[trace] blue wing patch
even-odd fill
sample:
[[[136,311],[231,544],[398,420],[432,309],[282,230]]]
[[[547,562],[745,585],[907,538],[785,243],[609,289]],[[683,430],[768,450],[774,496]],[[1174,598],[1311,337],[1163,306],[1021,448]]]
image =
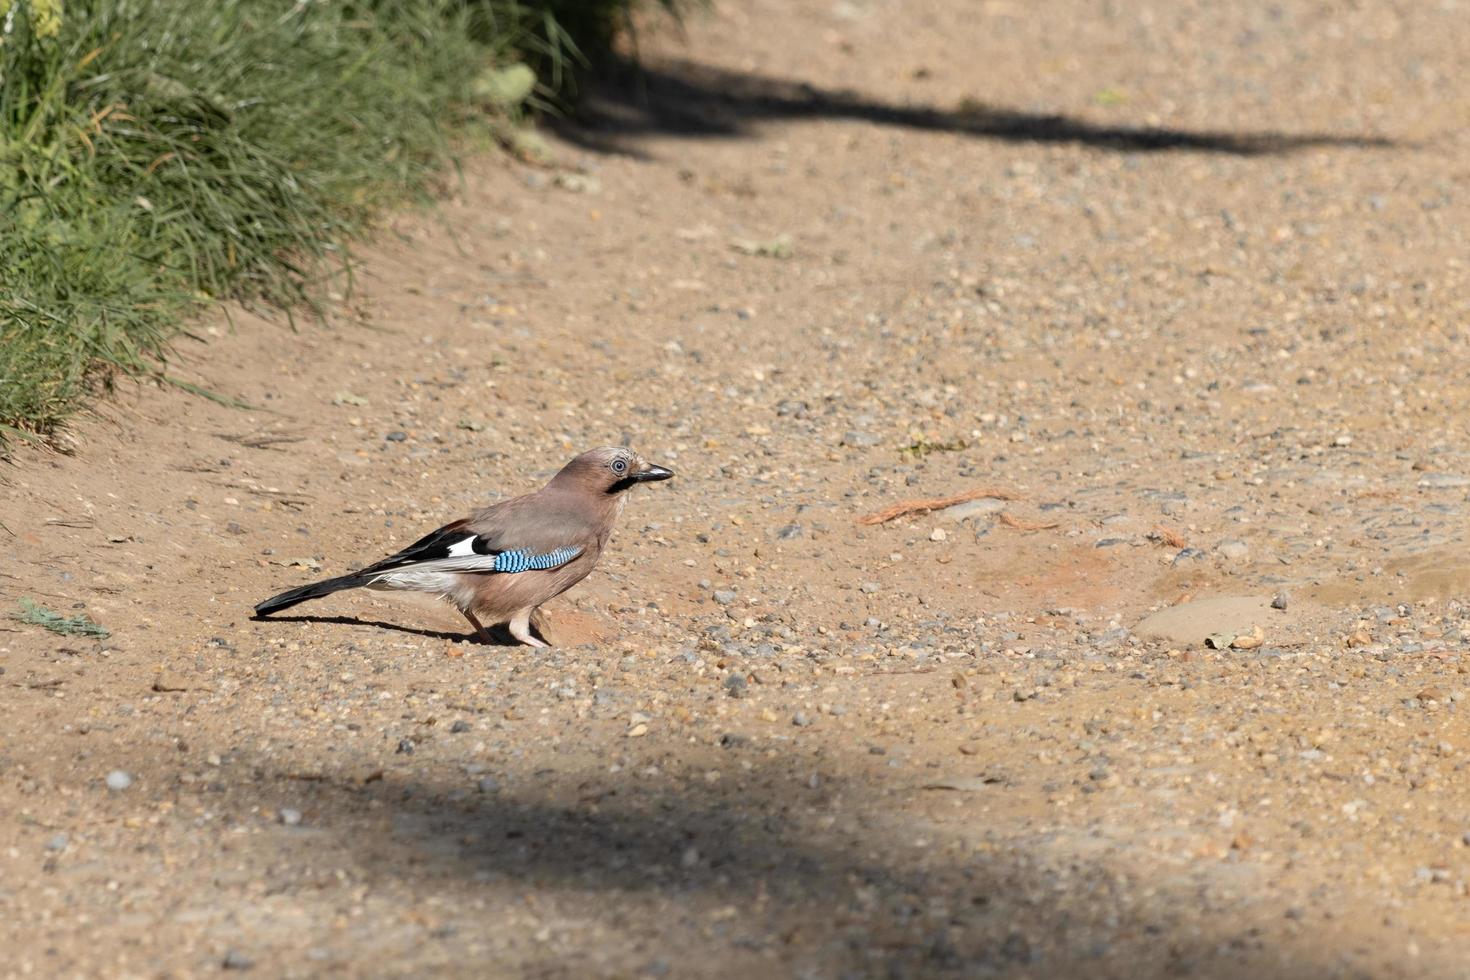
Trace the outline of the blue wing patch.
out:
[[[504,573],[516,573],[532,570],[544,570],[557,567],[571,560],[581,553],[583,549],[579,546],[567,546],[542,554],[535,554],[525,550],[514,550],[501,552],[495,556],[493,571]]]

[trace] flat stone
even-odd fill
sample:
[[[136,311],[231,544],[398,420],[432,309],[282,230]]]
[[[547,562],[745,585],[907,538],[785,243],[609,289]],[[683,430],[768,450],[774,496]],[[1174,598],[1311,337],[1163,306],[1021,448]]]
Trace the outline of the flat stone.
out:
[[[958,523],[968,519],[979,517],[998,512],[1004,509],[1006,505],[1006,501],[990,498],[981,498],[952,506],[936,512],[934,516],[938,519]]]
[[[1470,486],[1470,477],[1445,473],[1427,473],[1418,480],[1418,487],[1429,489],[1452,489]]]
[[[1249,553],[1249,546],[1243,541],[1236,539],[1227,539],[1219,543],[1216,550],[1223,557],[1231,562],[1243,560]]]
[[[1282,623],[1282,612],[1270,610],[1271,597],[1251,596],[1247,597],[1222,597],[1202,599],[1174,606],[1149,615],[1135,627],[1134,634],[1147,639],[1160,639],[1182,644],[1201,645],[1210,635],[1248,633],[1258,624],[1269,632],[1274,624]]]

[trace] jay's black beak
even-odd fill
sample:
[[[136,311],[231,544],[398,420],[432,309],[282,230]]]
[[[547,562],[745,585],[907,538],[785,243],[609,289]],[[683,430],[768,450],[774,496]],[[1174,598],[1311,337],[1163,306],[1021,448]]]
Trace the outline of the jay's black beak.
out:
[[[645,465],[631,476],[637,482],[652,482],[670,479],[675,475],[672,470],[655,464],[643,464]]]

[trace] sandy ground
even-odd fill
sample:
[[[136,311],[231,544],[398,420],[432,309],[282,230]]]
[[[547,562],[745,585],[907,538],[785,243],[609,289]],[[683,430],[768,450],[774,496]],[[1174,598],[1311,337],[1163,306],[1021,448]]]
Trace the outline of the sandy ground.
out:
[[[126,388],[79,423],[71,456],[24,451],[0,473],[0,600],[27,598],[104,623],[110,639],[65,638],[6,619],[0,632],[0,977],[190,977],[243,970],[270,977],[1449,977],[1470,975],[1467,489],[1470,44],[1464,2],[721,2],[686,34],[644,36],[645,76],[605,87],[552,137],[558,169],[477,158],[440,211],[396,217],[366,251],[354,292],[322,327],[237,316],[202,324],[175,370],[257,407],[238,411],[170,390]],[[622,441],[679,471],[677,480],[637,492],[596,575],[545,609],[555,651],[475,644],[449,609],[350,592],[259,623],[249,607],[268,594],[378,558],[477,504],[534,487],[577,450]],[[867,527],[854,518],[898,502],[982,488],[1015,496]]]

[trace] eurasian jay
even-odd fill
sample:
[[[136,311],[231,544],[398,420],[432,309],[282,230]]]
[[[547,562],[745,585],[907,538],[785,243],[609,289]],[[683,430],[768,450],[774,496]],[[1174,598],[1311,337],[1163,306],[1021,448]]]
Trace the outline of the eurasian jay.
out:
[[[626,448],[609,447],[591,450],[574,458],[540,490],[490,505],[465,518],[441,527],[394,555],[354,573],[292,589],[255,605],[256,616],[265,616],[307,600],[358,587],[380,590],[410,590],[438,595],[457,606],[482,640],[488,638],[484,624],[508,623],[511,634],[525,645],[547,646],[530,633],[530,619],[537,607],[577,584],[593,570],[625,504],[627,490],[640,483],[670,479],[673,471],[650,463]]]

